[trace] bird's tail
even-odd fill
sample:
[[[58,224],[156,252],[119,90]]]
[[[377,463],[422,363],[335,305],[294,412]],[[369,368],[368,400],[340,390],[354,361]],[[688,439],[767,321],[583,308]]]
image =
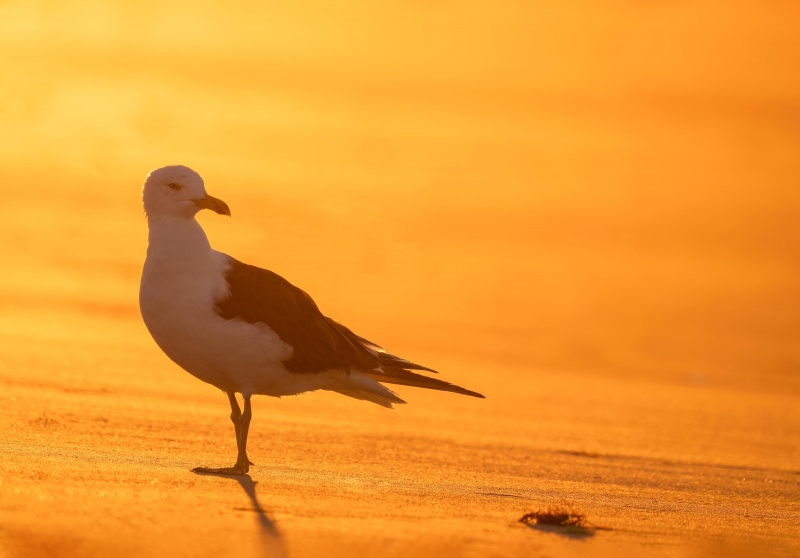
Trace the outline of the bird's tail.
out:
[[[479,398],[486,398],[481,394],[447,382],[415,373],[405,369],[394,366],[388,366],[384,365],[379,369],[364,372],[362,373],[378,382],[391,384],[404,385],[457,393]]]
[[[330,379],[336,379],[324,389],[334,391],[353,398],[372,402],[387,408],[393,408],[395,404],[405,404],[406,402],[400,398],[393,392],[384,386],[372,379],[369,375],[358,372],[353,372],[347,375],[342,374],[334,376]]]
[[[409,371],[416,370],[438,373],[433,369],[412,362],[387,352],[381,346],[354,333],[343,325],[329,319],[337,331],[353,345],[365,348],[378,359],[380,366],[370,370],[362,369],[358,371],[368,378],[383,383],[412,386],[457,393],[479,398],[486,398],[481,394],[453,384]],[[378,403],[387,406],[392,406],[382,403]],[[387,389],[395,397],[392,392]]]

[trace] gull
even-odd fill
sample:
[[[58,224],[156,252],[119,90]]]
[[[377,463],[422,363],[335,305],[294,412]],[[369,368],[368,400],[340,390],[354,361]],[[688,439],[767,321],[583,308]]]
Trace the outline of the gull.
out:
[[[186,166],[176,165],[156,169],[149,174],[143,186],[143,203],[149,229],[147,253],[140,285],[139,301],[142,318],[154,341],[169,358],[191,375],[222,390],[228,396],[238,449],[236,462],[232,467],[216,468],[197,467],[194,472],[228,475],[245,475],[251,464],[246,453],[253,395],[282,397],[320,390],[328,390],[389,408],[406,402],[382,384],[394,384],[434,389],[483,398],[479,393],[412,371],[436,372],[394,355],[323,314],[309,295],[276,273],[243,263],[212,248],[206,235],[195,217],[200,210],[208,209],[222,215],[232,215],[226,203],[207,194],[202,176]],[[236,394],[243,396],[243,411],[239,405]]]

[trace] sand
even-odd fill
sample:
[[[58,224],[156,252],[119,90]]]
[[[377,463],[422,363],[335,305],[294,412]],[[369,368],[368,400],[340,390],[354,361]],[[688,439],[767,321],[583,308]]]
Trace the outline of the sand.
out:
[[[235,448],[225,395],[178,370],[148,342],[136,321],[63,315],[77,331],[72,339],[8,339],[0,382],[0,452],[0,547],[8,557],[71,556],[644,556],[793,556],[800,550],[800,472],[797,468],[800,399],[796,395],[713,388],[519,368],[492,368],[454,360],[447,361],[447,376],[486,393],[486,400],[401,388],[409,404],[391,411],[333,394],[311,394],[287,399],[255,398],[249,457],[256,463],[247,477],[227,478],[196,475],[189,470],[196,465],[223,466],[233,463]],[[524,513],[562,502],[571,503],[602,529],[583,535],[518,523]],[[139,344],[102,344],[103,335],[138,340]]]

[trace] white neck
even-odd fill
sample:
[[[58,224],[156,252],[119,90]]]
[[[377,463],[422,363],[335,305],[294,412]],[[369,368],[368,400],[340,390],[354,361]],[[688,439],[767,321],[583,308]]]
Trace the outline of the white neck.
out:
[[[211,300],[224,296],[228,286],[224,279],[224,273],[229,264],[228,257],[212,249],[204,232],[196,219],[171,216],[160,216],[149,220],[149,243],[142,278],[141,288],[147,292],[147,300],[156,306],[174,304],[178,301],[195,296],[210,299],[206,306],[211,307]]]
[[[153,255],[157,252],[168,252],[174,255],[184,254],[188,256],[210,252],[211,248],[207,236],[195,218],[176,217],[167,215],[148,218],[149,231],[148,240],[148,256]]]
[[[145,323],[160,345],[167,338],[174,338],[177,331],[189,331],[215,316],[215,301],[225,298],[229,292],[225,274],[229,264],[229,257],[211,249],[205,233],[194,218],[171,216],[159,216],[149,219],[149,243],[140,285],[140,307]],[[170,356],[179,363],[175,354],[186,360],[186,351],[193,352],[185,347],[183,353],[174,353]]]

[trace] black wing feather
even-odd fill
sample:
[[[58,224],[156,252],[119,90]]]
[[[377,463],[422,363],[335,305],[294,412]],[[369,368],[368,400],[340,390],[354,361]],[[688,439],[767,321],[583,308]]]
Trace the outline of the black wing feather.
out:
[[[231,265],[226,275],[230,288],[230,296],[217,304],[217,314],[226,319],[237,319],[250,323],[262,323],[268,326],[285,342],[294,348],[293,358],[284,364],[289,371],[299,373],[317,373],[327,370],[371,369],[381,365],[379,359],[364,347],[360,338],[339,324],[323,315],[310,296],[275,273],[231,259]]]
[[[292,373],[318,373],[328,370],[360,370],[379,382],[407,385],[454,392],[477,397],[483,396],[455,385],[411,372],[407,369],[435,371],[386,352],[378,345],[359,336],[343,325],[323,315],[311,297],[274,272],[246,264],[230,258],[230,267],[225,275],[231,294],[217,304],[216,311],[224,319],[264,324],[271,328],[283,341],[293,347],[293,357],[283,364]]]

